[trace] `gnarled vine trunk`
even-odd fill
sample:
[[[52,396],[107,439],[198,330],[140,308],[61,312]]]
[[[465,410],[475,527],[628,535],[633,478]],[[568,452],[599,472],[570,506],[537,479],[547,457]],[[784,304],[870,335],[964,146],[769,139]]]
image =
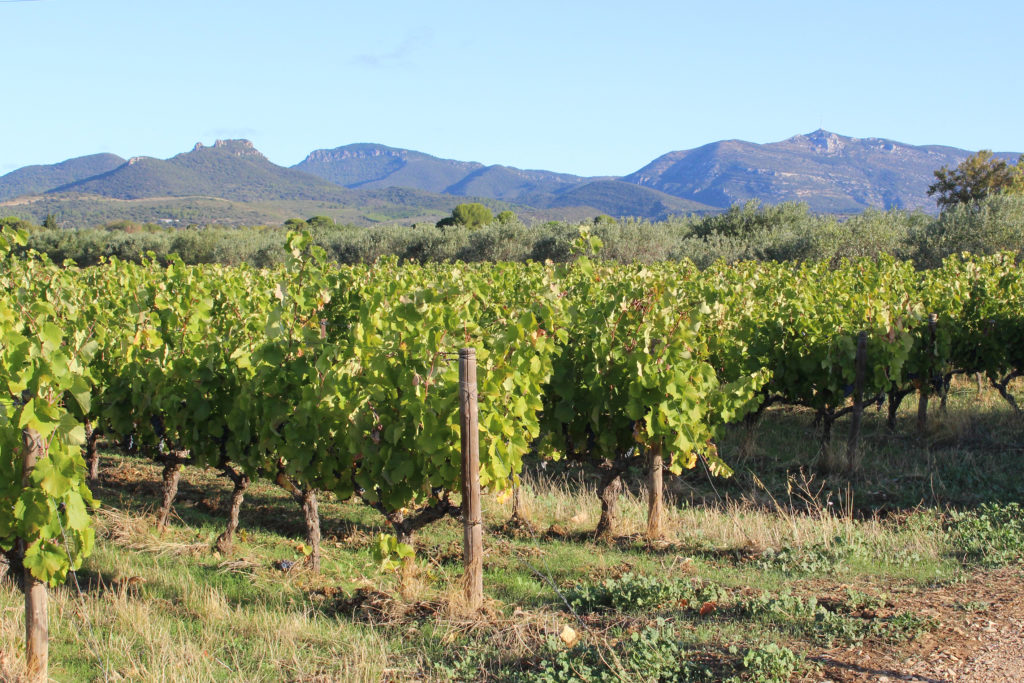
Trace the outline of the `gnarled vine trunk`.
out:
[[[239,525],[239,515],[245,492],[250,483],[250,478],[228,466],[223,469],[225,474],[233,483],[231,502],[227,525],[224,531],[216,540],[215,547],[217,551],[226,554],[232,550],[235,533]]]
[[[895,432],[896,428],[897,414],[900,406],[903,400],[910,392],[905,390],[893,389],[888,392],[887,419],[886,423],[887,427],[890,432]]]
[[[617,468],[610,468],[602,475],[597,493],[601,503],[601,515],[595,531],[595,537],[601,539],[611,538],[614,534],[618,513],[618,499],[623,488],[623,484],[620,473]]]
[[[1013,371],[1005,377],[998,381],[992,380],[992,386],[997,389],[1000,395],[1011,407],[1017,417],[1021,417],[1021,410],[1014,396],[1010,393],[1008,388],[1011,381],[1019,377],[1024,376],[1024,372],[1018,371]]]
[[[927,418],[929,401],[931,388],[928,383],[922,382],[921,388],[919,393],[919,397],[916,421],[916,428],[919,436],[923,436],[927,430]]]
[[[522,483],[514,485],[512,491],[512,510],[509,522],[510,525],[517,528],[528,529],[533,527],[526,512],[526,507],[523,490]]]
[[[282,468],[277,472],[276,483],[290,493],[295,501],[302,507],[306,529],[306,540],[311,549],[309,560],[313,572],[319,572],[321,563],[321,551],[320,547],[321,535],[320,521],[317,498],[315,490],[310,488],[302,489],[296,486],[286,474]]]
[[[188,456],[188,451],[174,451],[166,458],[162,476],[162,503],[157,516],[157,529],[161,534],[166,528],[172,506],[177,493],[182,467]]]
[[[0,550],[0,582],[6,579],[12,581],[20,591],[24,568],[18,546],[16,543],[11,550],[7,551]]]
[[[830,409],[826,409],[818,413],[821,427],[820,447],[823,451],[827,451],[831,445],[832,428],[835,418]]]
[[[85,420],[84,425],[86,435],[85,454],[85,458],[87,466],[87,474],[88,480],[93,482],[98,479],[99,463],[98,444],[99,432],[94,427],[90,420]]]
[[[412,547],[414,543],[413,530],[406,523],[404,514],[400,511],[394,511],[386,514],[385,516],[395,533],[398,542]]]

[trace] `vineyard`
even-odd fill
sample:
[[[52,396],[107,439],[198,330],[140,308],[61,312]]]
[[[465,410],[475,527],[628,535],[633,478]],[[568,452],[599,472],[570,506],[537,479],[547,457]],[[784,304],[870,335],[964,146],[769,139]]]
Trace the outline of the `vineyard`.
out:
[[[363,543],[379,571],[409,572],[428,526],[463,518],[463,428],[460,422],[460,349],[475,351],[479,482],[487,498],[510,502],[512,520],[484,519],[484,526],[530,526],[523,466],[591,472],[600,509],[591,536],[615,544],[626,506],[635,505],[628,479],[639,471],[647,482],[645,545],[655,555],[671,547],[664,480],[697,470],[720,482],[756,447],[766,414],[790,407],[813,423],[818,458],[803,465],[852,478],[864,469],[861,426],[866,408],[883,409],[887,430],[900,439],[900,406],[917,401],[911,434],[926,435],[934,411],[944,408],[960,376],[988,387],[1019,418],[1013,382],[1024,374],[1024,274],[1010,255],[952,257],[930,271],[886,257],[839,264],[750,262],[699,269],[686,261],[627,266],[600,260],[600,241],[583,231],[574,263],[399,264],[394,258],[371,265],[337,266],[303,234],[289,235],[287,263],[277,269],[107,261],[84,270],[15,251],[26,236],[9,229],[0,240],[0,380],[0,546],[26,597],[26,668],[29,678],[46,676],[46,589],[69,582],[98,545],[94,523],[109,531],[111,512],[94,499],[91,487],[101,475],[100,444],[106,444],[118,469],[152,473],[159,486],[155,533],[173,533],[175,500],[185,472],[218,473],[230,487],[226,518],[209,552],[229,557],[237,543],[246,494],[274,490],[291,503],[305,533],[299,560],[312,575],[323,570],[322,508],[348,504],[381,518],[385,530]],[[710,612],[724,599],[711,588],[647,582],[631,575],[569,596],[554,588],[576,618],[612,599],[600,590],[635,591]],[[783,605],[742,602],[745,615],[780,609],[819,623],[821,612],[797,599]],[[839,420],[849,424],[838,448],[832,435]],[[730,457],[721,446],[728,438],[738,442]],[[775,651],[750,649],[750,662]],[[756,679],[752,663],[740,677]]]

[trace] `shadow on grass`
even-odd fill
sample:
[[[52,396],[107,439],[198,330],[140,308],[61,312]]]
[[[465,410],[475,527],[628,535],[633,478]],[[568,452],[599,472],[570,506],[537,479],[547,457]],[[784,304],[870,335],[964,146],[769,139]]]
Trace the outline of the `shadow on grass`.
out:
[[[270,533],[298,539],[305,538],[306,531],[302,509],[283,489],[279,495],[259,490],[247,492],[240,513],[240,529]],[[101,469],[99,482],[92,487],[96,497],[119,508],[131,507],[156,509],[160,504],[162,494],[158,468],[149,461],[141,461],[131,474],[140,476],[127,477],[116,468]],[[190,472],[186,470],[180,481],[173,509],[174,514],[184,523],[190,526],[224,527],[230,503],[231,489],[219,476],[207,485],[188,480]],[[360,536],[372,537],[383,528],[357,520],[333,518],[329,516],[337,504],[321,502],[321,534],[324,539],[348,539]],[[144,476],[142,469],[152,469],[152,480]],[[210,474],[200,474],[200,479],[210,478]],[[108,457],[105,464],[111,464]]]

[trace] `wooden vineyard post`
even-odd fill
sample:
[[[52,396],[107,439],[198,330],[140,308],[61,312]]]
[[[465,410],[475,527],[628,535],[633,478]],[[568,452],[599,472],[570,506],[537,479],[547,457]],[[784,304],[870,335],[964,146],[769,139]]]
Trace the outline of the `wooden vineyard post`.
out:
[[[661,540],[663,536],[663,458],[659,445],[649,448],[648,497],[648,505],[649,511],[647,533],[648,541],[652,542]]]
[[[853,392],[853,407],[850,430],[847,445],[847,464],[848,472],[852,473],[859,468],[860,461],[858,443],[863,411],[863,396],[866,367],[866,356],[867,334],[864,330],[858,334],[857,341],[855,363],[855,378]]]
[[[25,597],[26,653],[27,681],[34,683],[48,680],[48,598],[45,584],[34,577],[26,566],[23,575],[23,586]],[[23,471],[23,487],[29,487],[32,472],[38,460],[43,453],[42,439],[35,430],[26,428],[22,433],[24,450]],[[24,552],[25,542],[20,541]]]
[[[921,383],[917,416],[917,433],[923,436],[926,430],[929,396],[932,386],[932,377],[934,370],[931,359],[934,355],[936,336],[937,314],[931,313],[928,322],[929,328],[928,353],[929,361],[923,371],[925,376],[920,379]]]
[[[479,442],[476,355],[474,348],[464,348],[459,350],[459,390],[462,469],[462,512],[464,531],[464,593],[468,608],[476,611],[483,603],[482,540],[482,518],[480,494],[479,461]]]

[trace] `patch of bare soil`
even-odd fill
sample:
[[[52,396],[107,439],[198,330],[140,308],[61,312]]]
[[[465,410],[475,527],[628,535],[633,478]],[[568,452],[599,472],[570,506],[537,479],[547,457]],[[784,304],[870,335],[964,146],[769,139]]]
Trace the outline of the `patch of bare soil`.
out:
[[[809,659],[822,667],[805,680],[841,682],[858,681],[895,681],[991,683],[1024,680],[1024,571],[1019,566],[972,574],[965,582],[914,591],[897,590],[893,597],[899,609],[935,619],[939,627],[902,646],[870,643],[855,647],[810,652]]]

